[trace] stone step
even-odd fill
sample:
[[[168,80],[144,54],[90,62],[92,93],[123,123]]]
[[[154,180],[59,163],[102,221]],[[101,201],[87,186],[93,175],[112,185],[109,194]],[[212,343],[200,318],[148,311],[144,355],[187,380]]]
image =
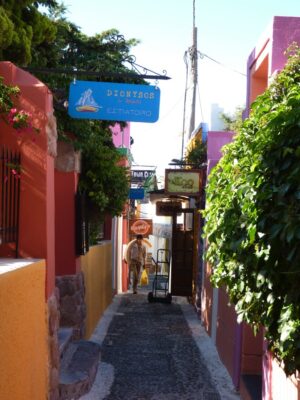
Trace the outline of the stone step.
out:
[[[60,400],[74,400],[78,399],[85,394],[89,392],[94,381],[97,372],[100,356],[100,345],[94,342],[83,340],[69,343],[65,351],[61,360],[59,389],[60,395]]]
[[[66,349],[71,340],[73,333],[73,328],[59,328],[58,331],[58,335],[59,349],[60,357],[62,357],[63,353]]]

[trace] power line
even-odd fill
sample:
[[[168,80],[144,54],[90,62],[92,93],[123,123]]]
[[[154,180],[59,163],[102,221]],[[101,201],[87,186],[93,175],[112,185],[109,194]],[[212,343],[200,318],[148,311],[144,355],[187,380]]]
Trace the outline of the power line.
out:
[[[247,75],[241,72],[231,68],[209,56],[206,54],[199,51],[198,50],[198,54],[201,59],[203,59],[205,57],[219,65],[227,69],[231,70],[231,71],[246,77]]]
[[[200,94],[199,85],[197,85],[198,93],[198,99],[200,108],[201,118],[203,122],[204,120],[203,111],[202,106]]]

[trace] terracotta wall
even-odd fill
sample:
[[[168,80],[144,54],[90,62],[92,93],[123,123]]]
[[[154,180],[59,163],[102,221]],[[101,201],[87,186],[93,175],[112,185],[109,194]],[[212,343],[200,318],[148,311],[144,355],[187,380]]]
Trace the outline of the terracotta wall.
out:
[[[19,135],[11,128],[1,121],[1,129],[0,144],[13,149],[18,149],[21,153],[22,174],[21,179],[20,212],[19,247],[21,257],[45,258],[47,262],[47,297],[54,291],[54,266],[55,262],[54,227],[54,158],[56,151],[56,127],[53,115],[52,95],[47,87],[33,76],[9,62],[0,62],[0,75],[4,77],[4,83],[19,86],[21,90],[21,95],[18,103],[19,107],[32,114],[33,125],[40,130],[38,134],[27,134]],[[2,248],[1,256],[13,257],[14,252],[9,252],[9,248]]]
[[[48,349],[47,338],[48,334],[47,317],[47,306],[45,302],[45,261],[16,261],[12,263],[8,261],[6,266],[3,259],[0,259],[0,355],[0,398],[4,400],[8,399],[19,400],[39,400],[47,398],[48,388]]]
[[[55,268],[57,276],[76,274],[78,268],[75,247],[75,196],[78,178],[74,172],[62,172],[55,169],[55,257],[56,259]]]

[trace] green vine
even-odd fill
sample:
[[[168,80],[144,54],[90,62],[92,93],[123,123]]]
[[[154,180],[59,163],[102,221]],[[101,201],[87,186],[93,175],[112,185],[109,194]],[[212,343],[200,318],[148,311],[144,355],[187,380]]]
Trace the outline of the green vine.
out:
[[[187,153],[185,157],[185,162],[190,165],[194,168],[198,168],[202,166],[201,165],[207,161],[207,147],[206,142],[202,142],[201,140],[197,139],[195,141],[192,146]]]
[[[244,121],[234,141],[225,148],[223,157],[208,178],[206,209],[203,213],[206,220],[204,235],[209,244],[206,256],[213,269],[212,283],[217,286],[226,286],[232,303],[235,304],[239,322],[244,321],[250,324],[256,329],[262,325],[265,329],[269,348],[278,359],[283,362],[286,373],[291,374],[300,369],[300,292],[299,288],[300,268],[300,121],[300,50],[294,46],[288,52],[289,56],[286,66],[277,76],[266,92],[257,98],[252,107],[250,117]]]

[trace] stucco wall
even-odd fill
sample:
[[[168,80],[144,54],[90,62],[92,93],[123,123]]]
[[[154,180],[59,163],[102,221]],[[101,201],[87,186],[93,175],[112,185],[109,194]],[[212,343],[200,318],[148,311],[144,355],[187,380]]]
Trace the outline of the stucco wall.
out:
[[[74,236],[75,228],[75,195],[77,187],[77,174],[73,172],[62,172],[55,169],[55,265],[56,275],[63,275],[76,274],[77,270],[76,261],[76,253]]]
[[[112,302],[112,246],[110,241],[106,241],[96,246],[92,246],[87,254],[81,257],[81,263],[84,276],[86,293],[85,296],[87,310],[86,327],[86,338],[89,338],[93,332],[96,326],[98,321],[107,307]]]
[[[31,257],[47,260],[47,297],[53,293],[55,274],[54,268],[55,264],[54,221],[54,162],[56,138],[56,132],[55,119],[53,115],[52,96],[47,86],[32,75],[9,62],[0,62],[0,75],[4,77],[5,84],[16,85],[21,89],[21,95],[16,105],[32,115],[32,124],[40,130],[38,134],[28,133],[20,136],[8,125],[3,122],[1,124],[0,146],[4,146],[21,152],[21,162],[22,168],[21,181],[19,233],[19,256],[24,258]],[[15,257],[8,249],[1,245],[0,252],[1,257]]]
[[[4,260],[0,258],[0,356],[0,399],[7,400],[39,400],[47,398],[48,386],[48,349],[47,306],[45,302],[45,261],[30,262],[10,261],[5,265]]]
[[[277,360],[275,360],[269,352],[266,352],[264,358],[264,369],[263,390],[262,399],[265,400],[300,400],[300,394],[299,373],[296,378],[295,374],[294,376],[287,377],[279,364]]]

